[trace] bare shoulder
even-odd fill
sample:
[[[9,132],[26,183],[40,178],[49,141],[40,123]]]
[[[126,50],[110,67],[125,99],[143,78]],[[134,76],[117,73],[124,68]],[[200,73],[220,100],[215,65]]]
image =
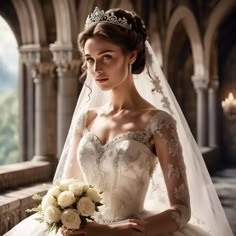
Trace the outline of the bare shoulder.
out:
[[[102,107],[93,107],[95,108],[90,108],[87,112],[86,126],[88,127],[96,118],[102,111]]]

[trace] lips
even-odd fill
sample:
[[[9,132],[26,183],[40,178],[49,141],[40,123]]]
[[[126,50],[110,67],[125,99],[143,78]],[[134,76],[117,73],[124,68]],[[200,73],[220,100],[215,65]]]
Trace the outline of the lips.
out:
[[[104,77],[102,78],[96,78],[96,81],[99,82],[104,82],[108,80],[109,79]]]

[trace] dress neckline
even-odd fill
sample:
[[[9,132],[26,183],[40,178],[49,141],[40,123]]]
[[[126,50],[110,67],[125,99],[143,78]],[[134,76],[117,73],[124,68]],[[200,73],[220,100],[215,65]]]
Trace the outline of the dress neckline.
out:
[[[160,110],[153,115],[149,119],[144,129],[142,130],[130,130],[123,133],[121,133],[108,140],[104,143],[102,143],[99,137],[93,132],[86,127],[84,125],[83,133],[86,134],[86,133],[93,137],[96,141],[102,148],[107,148],[105,147],[109,146],[118,140],[120,140],[127,137],[131,135],[138,135],[143,136],[144,134],[147,138],[147,140],[149,140],[151,136],[150,130],[150,126],[151,126],[153,120],[157,119],[160,113],[164,112]],[[86,112],[85,116],[85,120],[84,124],[86,124],[87,116],[88,112]]]

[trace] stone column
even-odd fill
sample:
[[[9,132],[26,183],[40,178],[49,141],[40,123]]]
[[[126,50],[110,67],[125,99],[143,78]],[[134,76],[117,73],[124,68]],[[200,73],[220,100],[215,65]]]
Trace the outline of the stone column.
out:
[[[217,128],[218,130],[217,117],[217,92],[219,85],[218,78],[213,78],[210,83],[210,87],[208,91],[208,126],[209,138],[208,143],[210,147],[217,147],[218,145],[218,135]]]
[[[71,122],[71,119],[76,105],[79,92],[78,89],[78,78],[79,64],[75,62],[75,63],[71,62],[71,63],[63,66],[59,66],[57,69],[58,77],[58,85],[57,102],[57,106],[58,110],[57,111],[57,153],[58,157],[60,156],[66,139]]]
[[[41,48],[40,45],[35,44],[33,45],[25,45],[21,46],[20,50],[22,57],[23,62],[26,64],[31,72],[31,75],[34,81],[34,120],[30,121],[34,123],[34,143],[35,143],[33,160],[46,161],[51,162],[53,171],[57,161],[56,156],[56,85],[54,76],[55,66],[53,63],[50,63],[51,57],[50,51],[46,48]]]
[[[68,132],[71,122],[71,120],[76,104],[79,92],[79,79],[78,77],[80,65],[80,60],[74,60],[71,58],[75,57],[75,52],[70,45],[65,45],[56,43],[49,46],[53,54],[53,59],[57,67],[58,82],[57,85],[57,155],[59,159],[63,148]]]
[[[52,161],[52,159],[55,159],[56,149],[56,89],[56,85],[53,72],[54,72],[54,64],[40,64],[35,67],[32,71],[35,85],[35,153],[34,160],[47,161]]]
[[[207,107],[207,91],[208,81],[205,79],[201,77],[197,76],[193,76],[192,78],[197,95],[197,142],[200,147],[203,147],[208,145],[208,130]]]

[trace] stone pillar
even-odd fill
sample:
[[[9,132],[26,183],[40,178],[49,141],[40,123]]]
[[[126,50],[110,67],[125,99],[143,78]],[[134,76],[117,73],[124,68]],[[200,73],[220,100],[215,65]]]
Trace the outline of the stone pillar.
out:
[[[200,147],[203,147],[208,145],[208,128],[207,109],[207,91],[208,81],[205,79],[201,77],[197,76],[193,76],[192,78],[197,95],[197,142]]]
[[[46,161],[50,162],[52,167],[52,174],[57,162],[56,155],[56,85],[54,75],[55,64],[50,63],[51,57],[50,51],[46,48],[42,48],[40,45],[36,44],[28,45],[24,45],[20,47],[20,51],[22,56],[22,60],[28,67],[34,80],[34,120],[30,122],[34,122],[34,143],[35,143],[33,160]]]
[[[217,116],[217,92],[219,85],[218,78],[213,78],[210,83],[210,87],[208,91],[208,128],[209,138],[208,143],[210,147],[217,147],[218,145],[218,134],[217,129],[218,131]]]
[[[74,51],[71,45],[59,44],[58,42],[49,46],[53,54],[53,59],[57,67],[58,82],[57,85],[57,155],[59,159],[63,148],[68,132],[71,122],[71,120],[76,104],[79,92],[79,78],[78,78],[80,66],[80,60],[73,60],[72,58],[77,56],[73,55],[79,50]]]
[[[38,64],[32,71],[35,84],[35,153],[34,160],[47,161],[51,161],[55,158],[56,152],[56,85],[53,72],[54,70],[54,64]]]
[[[57,105],[57,109],[58,107],[57,114],[57,156],[59,157],[60,156],[66,139],[71,122],[71,120],[76,105],[79,92],[78,89],[78,80],[79,64],[75,62],[76,63],[70,62],[72,63],[62,66],[58,66],[57,70],[58,76],[58,82]]]

